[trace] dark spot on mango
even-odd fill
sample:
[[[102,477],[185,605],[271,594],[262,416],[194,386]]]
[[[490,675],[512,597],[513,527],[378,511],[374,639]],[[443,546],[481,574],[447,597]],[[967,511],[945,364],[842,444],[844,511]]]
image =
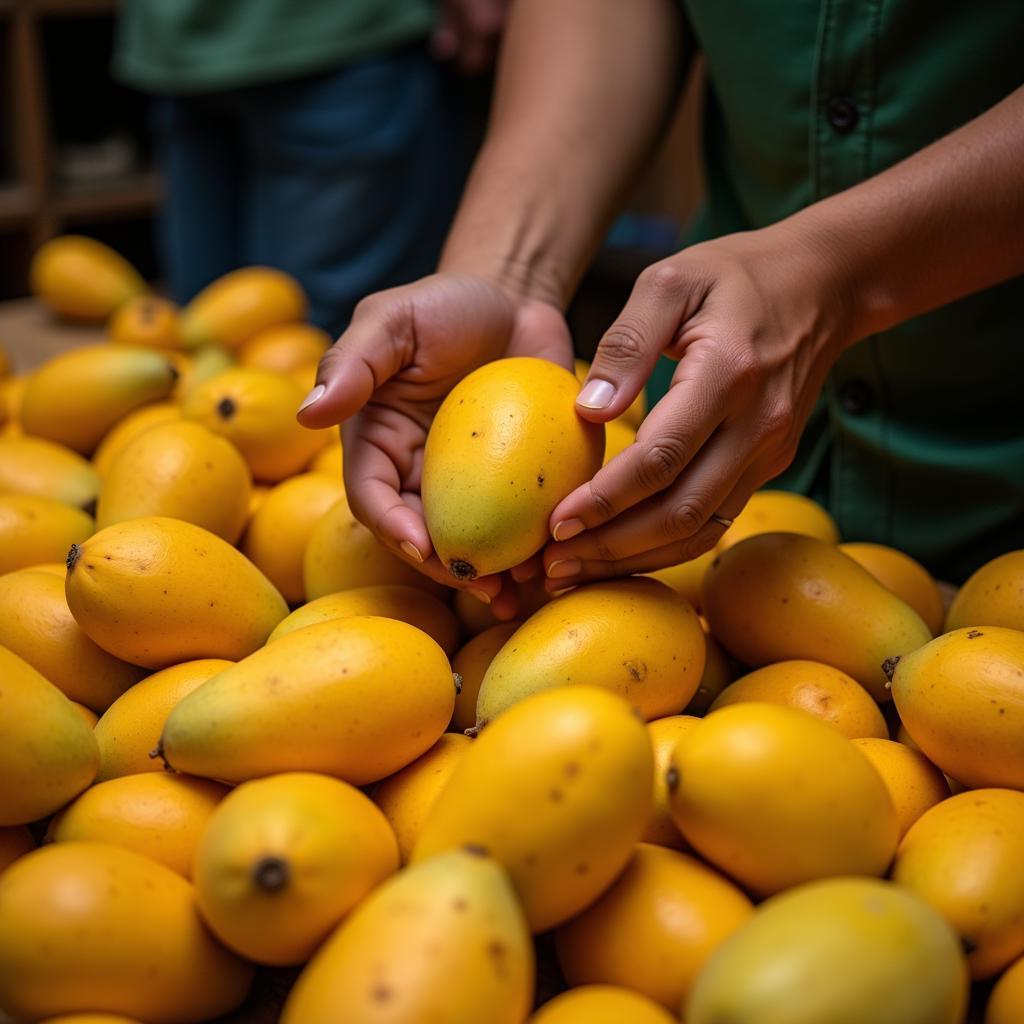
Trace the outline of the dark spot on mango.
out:
[[[538,487],[543,487],[545,480],[543,473],[539,473],[537,476],[537,481]]]
[[[966,634],[966,639],[975,639],[984,635],[982,631],[973,629]]]
[[[376,1002],[387,1002],[391,1000],[394,994],[392,989],[383,984],[376,984],[371,991],[371,997]]]
[[[645,663],[641,661],[628,661],[623,663],[632,680],[637,682],[641,682],[645,680],[647,676],[647,667]]]
[[[557,787],[554,787],[549,790],[549,798],[552,802],[559,803],[563,801],[564,797],[562,790]]]
[[[217,413],[221,418],[226,420],[231,419],[237,410],[237,406],[233,399],[225,397],[217,404],[216,409]]]

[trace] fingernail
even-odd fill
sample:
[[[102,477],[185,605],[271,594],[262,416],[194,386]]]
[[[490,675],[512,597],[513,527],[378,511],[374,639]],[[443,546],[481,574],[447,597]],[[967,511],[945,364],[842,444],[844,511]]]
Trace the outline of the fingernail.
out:
[[[615,388],[613,384],[605,380],[593,379],[586,384],[576,399],[577,404],[589,409],[603,409],[609,405],[615,394]]]
[[[510,570],[510,575],[515,582],[521,583],[531,581],[536,575],[536,568],[532,563],[524,566],[522,565],[514,567]]]
[[[578,574],[582,568],[580,560],[571,558],[553,561],[547,568],[547,576],[550,578],[560,578],[574,576]]]
[[[481,590],[473,588],[469,588],[469,592],[473,597],[482,602],[489,605],[491,602],[490,596],[485,592]]]
[[[416,562],[422,564],[424,560],[422,555],[415,545],[407,540],[403,540],[400,544],[401,549],[405,554]]]
[[[584,524],[582,520],[577,518],[557,522],[551,532],[556,542],[561,542],[566,541],[580,534],[584,529]]]
[[[326,388],[324,384],[318,384],[312,389],[303,401],[298,410],[300,412],[314,404],[324,395]]]

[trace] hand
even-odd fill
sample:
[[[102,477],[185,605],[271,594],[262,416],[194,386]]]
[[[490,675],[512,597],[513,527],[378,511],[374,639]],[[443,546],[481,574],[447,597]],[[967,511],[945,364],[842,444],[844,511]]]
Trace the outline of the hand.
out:
[[[467,274],[439,273],[411,284],[374,294],[358,304],[351,324],[320,362],[316,386],[298,416],[306,427],[327,427],[343,421],[344,469],[347,496],[354,513],[389,549],[444,585],[467,589],[492,605],[499,618],[516,614],[515,588],[503,587],[499,576],[480,577],[465,585],[457,581],[435,555],[423,518],[419,494],[424,446],[428,429],[443,398],[462,377],[484,363],[507,356],[536,356],[572,367],[571,336],[559,309],[540,299],[524,299],[485,278]]]
[[[438,20],[431,39],[431,48],[435,57],[441,60],[452,60],[461,72],[470,75],[481,74],[490,69],[493,64],[509,0],[441,0]]]
[[[726,527],[711,517],[735,518],[754,490],[787,467],[830,367],[853,338],[849,325],[849,304],[837,258],[784,221],[761,231],[733,235],[696,246],[647,268],[638,279],[627,305],[601,342],[577,406],[583,417],[603,423],[621,414],[638,395],[661,353],[679,360],[669,392],[654,407],[638,431],[637,441],[559,504],[549,523],[555,541],[543,551],[548,590],[554,591],[590,580],[648,571],[689,560],[713,547]]]

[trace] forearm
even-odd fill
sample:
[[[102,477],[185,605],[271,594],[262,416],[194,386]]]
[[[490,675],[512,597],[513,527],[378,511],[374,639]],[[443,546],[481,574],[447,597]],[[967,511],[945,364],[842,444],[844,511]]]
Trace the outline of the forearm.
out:
[[[820,247],[842,276],[852,311],[850,342],[1024,272],[1024,91],[1022,87],[979,117],[911,157],[858,186],[807,208],[779,226],[791,227]]]
[[[441,270],[482,272],[522,292],[565,305],[627,185],[651,152],[666,123],[685,70],[681,6],[673,0],[515,0],[503,44],[497,88],[487,139],[476,163],[441,260]]]

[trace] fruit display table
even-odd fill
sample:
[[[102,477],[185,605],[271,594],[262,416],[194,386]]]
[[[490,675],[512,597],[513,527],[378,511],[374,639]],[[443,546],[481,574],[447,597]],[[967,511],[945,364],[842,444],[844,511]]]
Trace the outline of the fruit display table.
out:
[[[10,355],[16,372],[23,372],[31,369],[53,356],[72,347],[103,340],[104,328],[63,323],[55,318],[35,299],[23,299],[0,303],[0,346]]]

